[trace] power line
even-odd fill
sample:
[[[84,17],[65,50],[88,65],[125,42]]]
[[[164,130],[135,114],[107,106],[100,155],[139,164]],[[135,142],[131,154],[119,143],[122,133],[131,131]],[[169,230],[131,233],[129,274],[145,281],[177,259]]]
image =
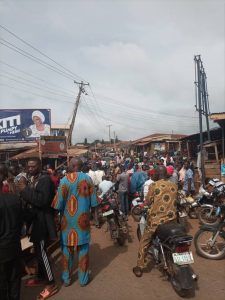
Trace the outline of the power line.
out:
[[[33,74],[30,73],[17,68],[7,63],[0,60],[0,63],[14,70],[15,70],[20,73],[25,74],[25,75],[40,81],[47,84],[48,85],[53,86],[54,88],[56,87],[61,89],[61,87],[52,83],[50,83],[45,80],[43,80],[43,79],[33,75]],[[64,90],[62,91],[66,93],[70,94],[68,93],[73,93],[73,91],[71,90]]]
[[[9,74],[14,77],[19,78],[19,80],[3,74],[0,74],[1,77],[11,80],[24,85],[35,88],[36,89],[44,91],[58,96],[63,97],[70,99],[74,99],[74,97],[65,95],[63,94],[59,94],[53,91],[55,90],[51,89],[50,89],[42,86],[32,81],[25,79],[26,78],[16,76],[5,71],[6,74]],[[31,83],[26,83],[29,82]],[[24,81],[26,82],[23,82]]]
[[[86,108],[90,113],[93,118],[94,118],[95,122],[99,124],[101,128],[102,126],[102,125],[97,118],[93,110],[92,110],[84,97],[81,98],[84,104],[85,103],[86,104]]]
[[[115,108],[111,109],[110,110],[109,105],[113,105],[112,103],[102,107],[103,113],[101,114],[105,115],[115,113],[117,117],[120,115],[124,118],[132,117],[135,121],[141,122],[141,121],[145,120],[149,122],[152,120],[155,122],[161,120],[158,118],[165,118],[164,116],[159,114],[159,116],[154,113],[153,113],[150,111],[141,112],[139,111],[130,111],[128,107],[126,110],[127,111],[123,111],[119,108]],[[174,123],[181,122],[177,119],[178,118],[174,119],[174,116],[167,116],[166,122],[169,123]],[[189,124],[193,124],[193,120],[191,123],[187,123]],[[92,105],[91,102],[90,105]],[[195,120],[196,122],[198,121],[196,120]]]
[[[3,42],[0,41],[0,45],[1,44],[10,49],[24,56],[25,57],[29,58],[30,60],[34,61],[47,68],[48,69],[49,69],[68,79],[73,80],[73,77],[69,75],[68,75],[64,72],[53,66],[32,55],[16,46],[8,42],[6,42],[10,45],[7,45]],[[13,46],[8,46],[11,45]],[[20,50],[17,50],[18,49]]]
[[[104,98],[99,101],[107,102],[107,104],[111,104],[119,106],[125,106],[128,110],[128,108],[131,109],[137,110],[138,108],[140,111],[140,108],[143,113],[145,113],[146,109],[146,108],[138,106],[138,107],[131,104],[132,103],[126,104],[121,103],[121,101],[114,99],[110,97],[97,94],[96,95],[100,98]],[[197,119],[197,117],[195,117],[184,115],[178,115],[170,113],[161,112],[153,111],[151,108],[151,113],[164,115],[167,116],[172,116],[180,118],[189,118]],[[111,102],[107,101],[110,100],[111,100]],[[105,99],[107,100],[102,100]]]
[[[0,82],[0,85],[7,87],[11,89],[19,90],[33,95],[36,96],[41,97],[46,99],[55,101],[66,102],[72,104],[73,104],[75,103],[70,101],[64,100],[60,100],[55,98],[47,97],[43,95],[31,92],[28,90],[24,89],[9,85],[5,84]]]
[[[44,53],[40,50],[29,43],[27,42],[23,39],[14,33],[4,26],[2,25],[0,25],[1,28],[9,33],[25,44],[30,47],[34,50],[38,52],[40,54],[47,58],[63,69],[71,74],[76,77],[83,81],[88,82],[80,76],[71,71],[67,68],[65,67],[61,64],[56,61]]]

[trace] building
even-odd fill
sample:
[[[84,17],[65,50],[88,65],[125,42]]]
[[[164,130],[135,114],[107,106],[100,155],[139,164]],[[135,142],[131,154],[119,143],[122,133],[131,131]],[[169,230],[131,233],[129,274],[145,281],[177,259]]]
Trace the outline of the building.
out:
[[[132,142],[132,147],[133,151],[137,153],[144,152],[149,152],[147,153],[152,154],[156,151],[167,152],[171,152],[180,151],[181,149],[181,138],[187,137],[185,136],[187,135],[177,134],[168,134],[156,133],[139,139]]]

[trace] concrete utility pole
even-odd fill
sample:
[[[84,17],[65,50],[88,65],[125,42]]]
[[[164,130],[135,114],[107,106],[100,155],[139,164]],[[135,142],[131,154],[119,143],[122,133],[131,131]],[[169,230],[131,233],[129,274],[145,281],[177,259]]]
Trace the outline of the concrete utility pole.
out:
[[[105,126],[109,128],[109,143],[111,143],[111,130],[110,129],[112,125],[110,124],[111,125],[107,125]]]
[[[68,144],[69,146],[72,145],[72,135],[75,123],[76,116],[78,108],[80,102],[80,98],[82,93],[85,93],[84,86],[86,86],[90,84],[88,83],[83,83],[83,81],[79,82],[74,81],[74,83],[79,85],[79,90],[74,107],[73,114],[70,126],[70,128],[68,136]]]
[[[114,130],[114,151],[116,151],[116,135]]]

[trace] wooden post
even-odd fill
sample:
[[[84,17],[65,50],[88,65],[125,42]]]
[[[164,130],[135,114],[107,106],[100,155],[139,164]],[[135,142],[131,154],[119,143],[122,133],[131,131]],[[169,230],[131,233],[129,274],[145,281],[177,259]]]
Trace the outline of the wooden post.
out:
[[[190,153],[189,142],[187,140],[186,144],[187,148],[188,159],[190,159]]]
[[[217,164],[219,161],[218,152],[217,145],[216,143],[214,147],[215,147],[215,153]]]
[[[41,145],[41,137],[39,140],[39,157],[42,162],[42,158]]]

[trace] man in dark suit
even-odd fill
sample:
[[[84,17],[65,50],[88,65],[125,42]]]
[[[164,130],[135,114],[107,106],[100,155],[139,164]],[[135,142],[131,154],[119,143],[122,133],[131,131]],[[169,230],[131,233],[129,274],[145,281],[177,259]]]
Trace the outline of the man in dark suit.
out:
[[[30,241],[33,242],[38,262],[38,279],[31,279],[27,281],[26,286],[36,286],[46,284],[45,288],[39,295],[38,299],[43,299],[48,298],[53,295],[58,291],[54,278],[51,265],[47,254],[46,247],[47,241],[57,239],[53,212],[51,205],[55,192],[55,187],[49,175],[43,175],[41,172],[41,161],[37,158],[32,158],[28,160],[27,165],[29,184],[27,185],[18,182],[17,187],[21,193],[22,198],[30,208],[30,211],[32,216]]]

